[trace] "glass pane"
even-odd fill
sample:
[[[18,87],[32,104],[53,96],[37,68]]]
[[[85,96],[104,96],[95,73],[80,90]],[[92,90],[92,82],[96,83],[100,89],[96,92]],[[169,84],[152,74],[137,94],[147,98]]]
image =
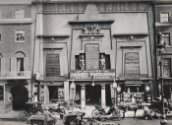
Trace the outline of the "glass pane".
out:
[[[169,14],[170,13],[161,13],[160,16],[160,22],[168,22]]]

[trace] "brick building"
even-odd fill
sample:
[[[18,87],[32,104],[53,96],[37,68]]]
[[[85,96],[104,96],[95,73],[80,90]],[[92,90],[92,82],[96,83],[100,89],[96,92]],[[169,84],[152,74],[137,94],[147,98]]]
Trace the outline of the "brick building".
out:
[[[26,2],[14,2],[12,1],[9,3],[6,1],[2,2],[1,1],[0,8],[0,62],[0,107],[1,111],[3,111],[20,110],[24,108],[25,104],[31,96],[31,89],[30,84],[31,86],[32,57],[32,48],[33,36],[31,35],[32,31],[32,21],[31,8],[30,3]]]
[[[168,99],[170,101],[172,101],[172,83],[171,85],[172,79],[172,72],[171,68],[172,62],[171,63],[172,55],[172,50],[171,46],[172,44],[171,40],[172,30],[172,25],[171,20],[172,20],[171,16],[172,6],[172,2],[168,0],[164,1],[159,0],[155,5],[155,14],[156,38],[156,45],[157,63],[157,80],[159,80],[158,85],[159,95],[163,94],[161,92],[163,91],[164,93],[164,97]],[[163,89],[162,88],[163,85]]]

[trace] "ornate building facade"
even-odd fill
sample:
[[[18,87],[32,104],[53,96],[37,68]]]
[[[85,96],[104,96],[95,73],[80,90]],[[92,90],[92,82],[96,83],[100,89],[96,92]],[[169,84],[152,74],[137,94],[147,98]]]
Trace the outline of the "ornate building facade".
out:
[[[150,89],[153,90],[154,68],[154,41],[153,12],[152,1],[105,1],[101,0],[95,1],[80,0],[76,1],[69,0],[61,1],[34,1],[33,6],[35,14],[35,40],[34,73],[36,74],[41,87],[40,94],[40,99],[44,101],[44,103],[49,103],[64,98],[65,101],[70,102],[72,100],[83,108],[88,105],[101,104],[102,106],[106,106],[118,101],[133,102],[133,103],[139,100],[146,101],[150,101],[152,96]]]
[[[6,109],[8,105],[14,109],[22,109],[24,105],[27,101],[40,101],[45,104],[49,104],[64,100],[69,103],[76,104],[83,108],[89,105],[101,104],[103,107],[122,102],[131,103],[136,103],[137,101],[150,102],[157,88],[155,83],[156,73],[155,43],[154,40],[154,7],[153,0],[97,0],[93,1],[89,0],[35,0],[25,3],[18,3],[14,2],[10,8],[11,3],[1,4],[0,13],[0,42],[2,41],[0,48],[0,68],[2,76],[0,79],[0,106]],[[19,104],[19,95],[23,95],[22,100]],[[18,90],[22,89],[21,94]]]

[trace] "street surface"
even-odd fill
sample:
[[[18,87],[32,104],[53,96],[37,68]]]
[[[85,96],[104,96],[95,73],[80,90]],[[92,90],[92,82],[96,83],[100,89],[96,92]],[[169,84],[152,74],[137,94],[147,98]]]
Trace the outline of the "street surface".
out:
[[[144,120],[136,119],[129,118],[119,121],[116,122],[119,123],[121,125],[160,125],[160,120]],[[30,125],[26,123],[27,122],[19,121],[0,121],[0,125]],[[63,123],[64,122],[60,121],[55,125],[63,125]],[[172,125],[172,120],[168,120],[168,125]]]

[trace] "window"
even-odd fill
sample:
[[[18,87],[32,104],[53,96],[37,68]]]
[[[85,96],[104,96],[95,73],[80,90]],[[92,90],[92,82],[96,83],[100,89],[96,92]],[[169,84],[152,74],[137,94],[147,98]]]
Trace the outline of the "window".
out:
[[[15,34],[15,41],[18,42],[24,42],[25,38],[24,33],[24,31],[16,31]]]
[[[170,77],[171,75],[171,59],[169,58],[167,58],[162,61],[164,61],[163,64],[163,76],[166,77]]]
[[[160,39],[160,44],[170,45],[171,44],[170,41],[170,33],[161,33],[160,36],[161,34]]]
[[[128,52],[126,53],[125,54],[124,62],[125,60],[124,64],[125,62],[125,74],[140,74],[140,68],[139,53],[137,52]]]
[[[0,101],[3,101],[4,99],[4,90],[3,86],[0,86]]]
[[[23,71],[24,71],[24,58],[22,57],[18,57],[16,61],[17,63],[17,70],[18,72]]]
[[[17,19],[21,18],[24,18],[24,10],[23,9],[19,9],[15,11],[15,18],[19,18]]]
[[[61,75],[60,74],[60,61],[59,54],[47,54],[46,57],[46,76],[48,77],[52,77],[53,75],[53,77]]]
[[[162,22],[168,22],[169,20],[169,13],[167,12],[164,12],[160,13],[160,22],[164,23]]]

